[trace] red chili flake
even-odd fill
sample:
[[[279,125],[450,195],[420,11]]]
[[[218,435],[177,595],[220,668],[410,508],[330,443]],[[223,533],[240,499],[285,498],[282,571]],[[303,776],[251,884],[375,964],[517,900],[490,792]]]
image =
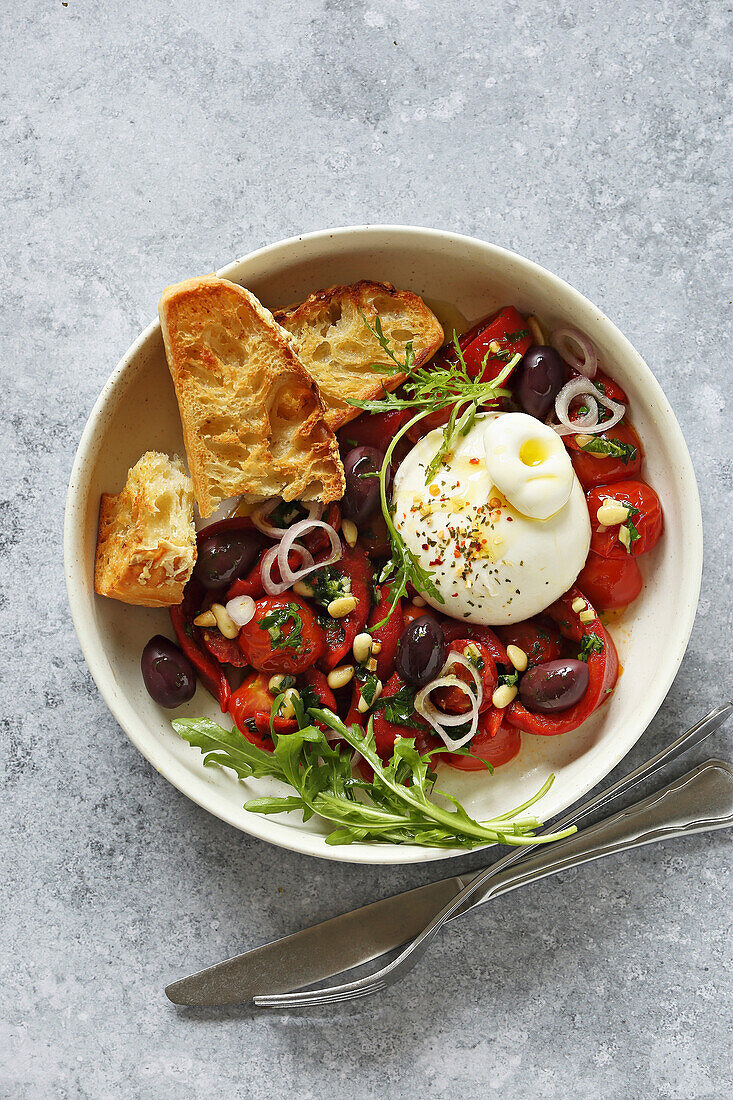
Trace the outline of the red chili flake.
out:
[[[437,558],[430,561],[429,564],[430,567],[441,565],[443,564],[443,559],[439,558]]]
[[[509,516],[506,517],[507,522],[513,522],[513,517]]]
[[[474,457],[469,460],[469,463],[473,465],[478,465],[480,461],[479,459]]]
[[[461,556],[461,551],[457,548],[455,549],[454,550],[454,557],[456,558],[460,558]]]

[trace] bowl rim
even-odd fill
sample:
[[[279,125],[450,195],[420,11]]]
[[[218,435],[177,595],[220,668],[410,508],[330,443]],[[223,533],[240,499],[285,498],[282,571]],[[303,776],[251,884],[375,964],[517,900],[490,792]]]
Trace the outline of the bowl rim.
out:
[[[161,327],[157,317],[141,332],[120,359],[93,405],[80,439],[73,462],[66,497],[63,537],[64,572],[72,619],[85,661],[99,692],[119,725],[148,762],[182,793],[198,805],[239,830],[274,845],[303,854],[333,861],[372,865],[391,865],[451,859],[467,854],[465,850],[435,850],[409,846],[366,844],[338,847],[327,846],[322,835],[296,829],[255,814],[248,815],[247,825],[221,807],[214,808],[200,777],[182,768],[171,769],[163,748],[116,686],[103,652],[97,650],[95,620],[84,612],[85,568],[81,552],[81,525],[75,522],[85,498],[85,463],[110,399],[137,354]],[[492,254],[523,265],[529,273],[547,280],[581,306],[592,309],[600,326],[618,342],[629,359],[641,370],[645,389],[664,409],[664,421],[669,443],[679,463],[680,485],[689,533],[694,533],[686,566],[688,589],[678,621],[677,647],[663,677],[658,677],[639,707],[641,732],[632,740],[618,738],[607,775],[620,762],[646,730],[664,700],[683,659],[694,624],[702,578],[702,520],[699,492],[692,462],[682,430],[659,382],[637,350],[603,310],[562,278],[519,253],[470,235],[418,225],[361,224],[329,228],[292,236],[258,248],[225,265],[216,274],[228,279],[241,265],[302,243],[341,239],[345,242],[354,235],[388,234],[406,241],[415,235],[456,246],[466,244],[487,249],[487,264]],[[571,806],[601,780],[593,779],[574,790],[574,797],[563,805]]]

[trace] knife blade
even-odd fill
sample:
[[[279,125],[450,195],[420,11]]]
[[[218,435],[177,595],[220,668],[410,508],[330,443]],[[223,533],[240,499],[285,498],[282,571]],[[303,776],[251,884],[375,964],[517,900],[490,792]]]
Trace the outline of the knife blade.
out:
[[[194,1006],[210,1006],[242,1003],[259,994],[284,992],[331,977],[343,971],[368,962],[412,940],[455,894],[466,886],[468,879],[453,876],[370,904],[236,956],[168,985],[164,992],[174,1004]]]

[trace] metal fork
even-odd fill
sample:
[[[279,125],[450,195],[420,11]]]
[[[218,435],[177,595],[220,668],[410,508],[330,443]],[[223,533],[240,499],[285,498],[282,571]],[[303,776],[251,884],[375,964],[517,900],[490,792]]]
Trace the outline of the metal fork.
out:
[[[522,884],[524,871],[531,861],[523,857],[538,845],[531,845],[513,851],[474,877],[433,919],[420,934],[390,963],[376,972],[358,980],[323,989],[254,997],[254,1004],[264,1008],[286,1008],[325,1004],[364,997],[384,989],[400,980],[423,957],[429,945],[446,922],[477,901],[477,895],[489,897]],[[636,769],[576,809],[572,810],[545,831],[555,831],[576,823],[639,783],[685,751],[699,744],[722,724],[733,711],[733,703],[725,703],[715,708],[688,731]],[[661,798],[678,788],[673,784],[638,805],[565,840],[556,842],[550,851],[559,853],[559,865],[552,864],[553,870],[544,869],[545,875],[579,862],[563,859],[563,854],[576,852],[590,841],[593,854],[585,856],[580,862],[669,835],[680,835],[680,831],[670,833],[669,828],[658,835],[642,831],[650,839],[635,839],[633,843],[602,850],[592,847],[594,833],[645,809],[658,805]],[[512,875],[502,874],[511,866],[522,859],[522,866]],[[545,869],[551,864],[545,861]]]

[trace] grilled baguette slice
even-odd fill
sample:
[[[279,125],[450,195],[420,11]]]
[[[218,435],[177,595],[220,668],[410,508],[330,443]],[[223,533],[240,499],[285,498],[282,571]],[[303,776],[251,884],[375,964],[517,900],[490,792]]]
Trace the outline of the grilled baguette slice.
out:
[[[167,357],[179,406],[188,461],[200,514],[207,518],[223,500],[242,495],[257,499],[280,495],[286,500],[340,500],[345,490],[344,476],[336,438],[326,422],[318,387],[299,359],[292,338],[250,292],[236,284],[212,275],[191,279],[165,289],[160,301],[159,312]]]
[[[192,483],[179,459],[156,452],[146,452],[128,472],[125,488],[117,495],[102,494],[100,508],[95,565],[95,590],[100,594],[131,604],[147,606],[170,606],[182,602],[184,588],[191,575],[196,559],[196,534],[193,519],[194,496]]]
[[[406,343],[412,339],[416,367],[424,365],[443,343],[443,331],[439,322],[420,297],[409,291],[399,290],[387,283],[361,281],[347,286],[335,286],[312,293],[302,304],[275,312],[275,320],[294,336],[301,361],[318,383],[325,406],[327,423],[335,431],[361,413],[346,400],[372,400],[397,387],[405,378],[404,374],[381,374],[370,369],[371,364],[394,365],[362,319],[362,313],[372,327],[377,316],[397,358],[404,359]]]

